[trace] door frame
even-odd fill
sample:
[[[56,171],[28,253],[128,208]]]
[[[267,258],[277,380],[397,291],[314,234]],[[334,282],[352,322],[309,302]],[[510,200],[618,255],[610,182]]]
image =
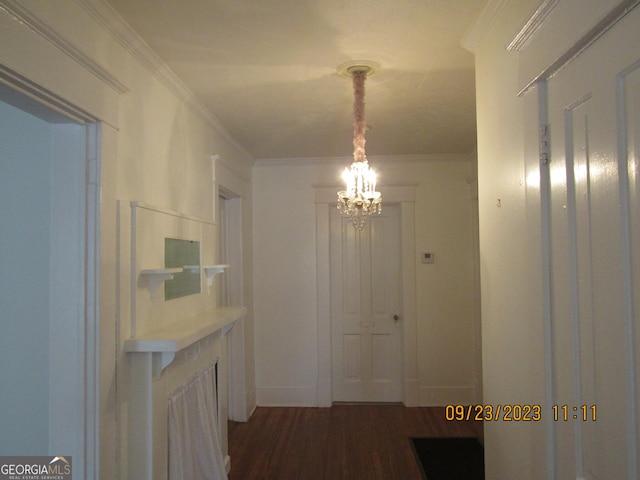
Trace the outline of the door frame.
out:
[[[405,407],[418,406],[417,345],[416,292],[415,229],[415,190],[418,183],[408,183],[383,186],[379,187],[385,203],[399,205],[400,210],[401,260],[401,281],[403,321],[403,398]],[[318,374],[316,389],[316,399],[318,407],[330,407],[332,403],[331,330],[330,248],[330,208],[336,208],[337,202],[336,192],[340,189],[340,185],[314,185],[316,209],[316,247],[317,265],[316,274],[317,286]]]
[[[220,214],[218,221],[219,242],[224,234],[226,238],[226,257],[222,258],[221,251],[219,261],[233,266],[222,277],[221,282],[225,282],[225,289],[226,297],[221,305],[244,305],[243,282],[243,267],[242,196],[219,185],[215,195],[225,200],[217,209]],[[228,333],[227,361],[228,369],[228,416],[230,420],[245,422],[250,418],[246,392],[245,332],[245,319],[241,318],[236,321],[233,328]],[[224,219],[222,215],[220,210],[224,210]]]

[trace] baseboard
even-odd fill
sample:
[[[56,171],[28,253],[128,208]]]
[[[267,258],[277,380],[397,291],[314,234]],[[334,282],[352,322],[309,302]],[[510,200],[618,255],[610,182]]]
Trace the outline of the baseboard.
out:
[[[246,395],[247,402],[246,400],[246,415],[247,421],[251,417],[257,405],[257,398],[256,391],[255,387],[247,390]]]
[[[256,390],[257,405],[262,406],[314,407],[317,407],[317,389],[313,387],[258,387]]]
[[[417,379],[405,379],[404,384],[404,405],[408,407],[415,407],[420,406],[419,384]]]
[[[474,386],[469,386],[455,387],[451,386],[439,387],[423,387],[419,387],[419,398],[420,406],[442,406],[452,404],[463,404],[465,405],[477,403],[476,394],[476,390]]]
[[[256,392],[256,405],[260,406],[315,407],[331,406],[331,392],[329,383],[318,380],[318,388],[308,387],[257,387]],[[409,406],[442,406],[450,404],[469,404],[478,403],[476,396],[476,388],[472,386],[454,387],[450,386],[444,387],[419,387],[416,381],[406,380],[405,385],[405,398],[404,405]]]
[[[331,378],[319,378],[317,382],[317,407],[330,407],[332,404],[332,387]]]

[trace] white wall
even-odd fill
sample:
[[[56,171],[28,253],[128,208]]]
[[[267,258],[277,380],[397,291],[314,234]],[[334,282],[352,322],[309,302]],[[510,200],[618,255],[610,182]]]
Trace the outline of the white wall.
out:
[[[0,311],[0,397],[0,455],[46,455],[49,450],[49,278],[51,230],[51,157],[52,127],[48,123],[0,101],[0,204],[2,208],[0,216],[0,303],[2,307]]]
[[[130,336],[130,201],[138,201],[202,218],[213,217],[211,154],[219,154],[223,171],[218,184],[243,198],[244,279],[251,280],[251,158],[219,125],[217,121],[144,45],[128,27],[104,3],[90,0],[57,2],[28,1],[8,4],[0,10],[0,29],[3,40],[0,44],[0,74],[7,78],[6,72],[17,72],[38,87],[37,93],[45,100],[56,97],[60,104],[87,120],[101,121],[100,286],[100,376],[99,380],[100,474],[101,478],[125,478],[127,451],[128,374],[126,353],[122,351],[123,341]],[[252,380],[253,346],[247,343],[247,379]],[[246,341],[252,342],[251,310],[245,321]],[[250,288],[244,298],[251,306]],[[248,394],[252,395],[253,387],[248,386]],[[217,245],[208,245],[215,253]]]
[[[256,343],[256,375],[258,405],[316,405],[316,383],[318,379],[318,332],[316,247],[314,185],[339,184],[341,172],[350,159],[317,161],[258,162],[254,170],[254,296]],[[474,271],[474,223],[473,214],[475,163],[468,158],[442,156],[387,161],[370,159],[371,165],[379,172],[381,184],[416,184],[415,252],[411,252],[416,263],[419,404],[430,405],[479,401],[477,367],[480,353],[476,334],[479,327],[475,308]],[[418,256],[423,251],[435,252],[435,265],[423,265]]]
[[[497,21],[493,34],[476,53],[476,71],[478,126],[478,171],[483,355],[484,405],[524,404],[540,404],[544,393],[542,378],[544,359],[542,348],[541,260],[539,203],[535,204],[539,191],[527,183],[525,164],[523,99],[518,98],[518,56],[505,51],[504,47],[521,20],[515,11]],[[484,422],[486,474],[489,479],[515,478],[530,478],[533,467],[531,426],[524,422]],[[530,13],[526,5],[520,5],[525,13]]]

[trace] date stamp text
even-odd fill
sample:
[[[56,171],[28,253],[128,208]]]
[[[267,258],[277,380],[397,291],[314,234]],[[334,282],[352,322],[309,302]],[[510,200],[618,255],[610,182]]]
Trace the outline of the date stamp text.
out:
[[[543,419],[543,410],[541,406],[537,404],[471,405],[456,405],[450,404],[445,406],[445,420],[450,421],[539,421]],[[573,420],[582,421],[596,421],[597,415],[597,409],[596,405],[580,405],[576,406],[564,405],[553,405],[549,413],[554,421],[569,421]]]

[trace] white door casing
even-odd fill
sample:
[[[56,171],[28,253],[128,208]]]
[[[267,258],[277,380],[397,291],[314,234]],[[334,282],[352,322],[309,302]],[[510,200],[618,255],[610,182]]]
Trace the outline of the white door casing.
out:
[[[332,316],[332,387],[334,401],[378,402],[398,402],[403,400],[402,375],[402,354],[400,242],[400,218],[398,205],[385,206],[382,214],[369,218],[362,232],[354,229],[349,219],[341,216],[337,209],[331,212],[331,294]]]
[[[242,197],[223,188],[217,201],[218,206],[219,250],[219,263],[232,265],[217,281],[217,301],[219,306],[244,305],[243,285],[242,281],[243,263],[242,223]],[[245,351],[245,317],[235,321],[234,326],[228,334],[228,357],[227,361],[229,385],[228,392],[229,419],[242,422],[247,421],[250,415],[250,406],[248,408]]]

